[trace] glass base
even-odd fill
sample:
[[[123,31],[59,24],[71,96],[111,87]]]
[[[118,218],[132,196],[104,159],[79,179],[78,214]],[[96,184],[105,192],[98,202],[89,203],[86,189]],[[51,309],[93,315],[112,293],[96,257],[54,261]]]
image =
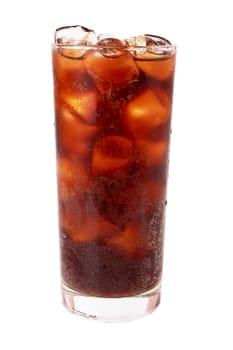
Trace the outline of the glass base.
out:
[[[153,312],[160,303],[160,284],[148,291],[142,294],[118,298],[108,298],[91,296],[82,294],[75,291],[63,284],[62,289],[63,304],[69,311],[73,313],[88,319],[98,320],[104,322],[120,322],[134,320],[145,316]]]

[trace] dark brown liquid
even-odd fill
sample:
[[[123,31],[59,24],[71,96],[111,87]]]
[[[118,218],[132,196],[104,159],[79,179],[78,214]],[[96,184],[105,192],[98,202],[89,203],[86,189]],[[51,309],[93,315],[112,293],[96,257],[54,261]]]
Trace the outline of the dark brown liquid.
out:
[[[69,287],[79,292],[99,296],[123,296],[135,294],[151,289],[160,281],[162,269],[163,233],[166,196],[166,188],[174,62],[174,56],[163,59],[137,60],[127,51],[114,58],[106,57],[96,50],[88,50],[83,58],[77,59],[66,57],[70,51],[54,49],[53,57],[55,92],[56,126],[59,210],[61,246],[62,275],[64,283]]]

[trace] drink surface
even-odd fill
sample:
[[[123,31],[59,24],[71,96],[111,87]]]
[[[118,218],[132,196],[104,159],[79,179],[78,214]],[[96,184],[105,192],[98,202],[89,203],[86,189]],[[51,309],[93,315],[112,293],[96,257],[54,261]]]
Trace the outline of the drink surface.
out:
[[[55,95],[58,191],[59,203],[59,218],[61,249],[61,265],[63,282],[72,289],[85,294],[110,297],[133,295],[149,290],[160,282],[162,270],[163,239],[171,114],[175,52],[165,40],[148,35],[122,41],[108,37],[101,39],[94,45],[72,45],[68,42],[64,45],[53,45],[53,60]],[[144,43],[135,47],[135,43]]]

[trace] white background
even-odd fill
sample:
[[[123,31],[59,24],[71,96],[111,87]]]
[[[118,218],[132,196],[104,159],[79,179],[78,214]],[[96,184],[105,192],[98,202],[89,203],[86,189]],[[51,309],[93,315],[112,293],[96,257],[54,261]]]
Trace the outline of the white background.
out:
[[[233,246],[232,242],[233,226],[233,173],[232,169],[233,151],[232,123],[233,113],[232,97],[233,83],[232,13],[230,0],[212,1],[146,0],[130,2],[107,1],[50,1],[8,0],[0,4],[0,155],[0,324],[0,349],[8,349],[127,349],[213,349],[233,350]],[[124,36],[148,32],[164,36],[178,45],[177,63],[173,115],[173,125],[166,233],[164,272],[161,304],[155,313],[141,320],[119,324],[106,324],[83,320],[67,312],[61,305],[59,283],[59,265],[56,200],[54,135],[53,124],[53,105],[50,45],[55,27],[77,23],[96,29],[97,33],[110,32]]]

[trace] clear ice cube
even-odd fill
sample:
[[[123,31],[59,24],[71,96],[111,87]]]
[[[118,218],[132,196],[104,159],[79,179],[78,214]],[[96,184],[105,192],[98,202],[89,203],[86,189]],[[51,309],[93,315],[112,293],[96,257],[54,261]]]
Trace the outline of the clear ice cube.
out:
[[[134,56],[143,55],[146,51],[146,43],[147,45],[146,37],[143,35],[139,35],[141,36],[137,36],[131,37],[129,38],[124,40],[125,46],[127,47],[131,50],[132,48],[132,53]]]
[[[69,26],[58,28],[55,32],[55,44],[59,47],[59,51],[61,55],[68,58],[77,59],[81,59],[85,54],[87,50],[86,46],[91,45],[95,45],[97,42],[97,38],[94,31],[85,27],[78,25],[74,26]]]
[[[55,32],[55,44],[60,45],[66,45],[70,46],[75,45],[95,45],[97,42],[97,38],[94,31],[80,25],[75,25],[77,26],[69,26],[58,28]]]
[[[171,45],[169,41],[159,36],[152,35],[148,34],[146,34],[145,37],[146,37],[146,41],[147,51],[151,53],[153,53],[157,55],[164,55],[165,49],[167,50],[167,46]]]
[[[165,39],[161,37],[148,34],[144,34],[146,35],[141,35],[129,38],[124,41],[125,45],[128,47],[131,52],[132,55],[137,59],[144,59],[142,60],[148,59],[148,60],[157,58],[157,56],[164,56],[165,51],[167,55],[167,47],[171,43]]]
[[[120,40],[106,34],[102,35],[104,34],[98,36],[98,46],[100,47],[100,51],[103,56],[112,58],[114,57],[118,57],[124,54],[123,48],[124,50],[124,45]]]

